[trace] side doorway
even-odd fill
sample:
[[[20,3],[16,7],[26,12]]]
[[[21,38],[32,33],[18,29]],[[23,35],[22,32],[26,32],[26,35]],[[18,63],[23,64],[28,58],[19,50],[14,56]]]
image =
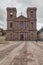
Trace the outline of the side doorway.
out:
[[[24,35],[22,34],[20,34],[20,40],[24,41],[22,40],[24,40]]]

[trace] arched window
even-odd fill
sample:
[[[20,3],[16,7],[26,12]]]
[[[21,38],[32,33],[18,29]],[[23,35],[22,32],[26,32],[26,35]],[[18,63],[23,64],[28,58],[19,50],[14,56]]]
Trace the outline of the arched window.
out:
[[[14,10],[10,9],[10,17],[13,17],[13,11]]]
[[[35,29],[34,28],[34,22],[33,21],[29,22],[31,23],[31,30]]]
[[[24,22],[22,21],[21,20],[19,24],[20,28],[23,28],[24,26]]]
[[[33,14],[33,11],[31,11],[31,14]]]
[[[31,16],[33,19],[33,11],[31,11]]]
[[[13,12],[10,12],[10,17],[13,17]]]
[[[13,25],[11,21],[10,23],[10,27],[11,29]]]

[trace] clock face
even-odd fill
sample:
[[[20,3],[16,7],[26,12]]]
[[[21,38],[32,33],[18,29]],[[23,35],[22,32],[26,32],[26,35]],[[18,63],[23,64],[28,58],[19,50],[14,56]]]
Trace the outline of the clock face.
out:
[[[24,22],[22,21],[20,21],[19,26],[21,28],[25,27],[24,26]]]

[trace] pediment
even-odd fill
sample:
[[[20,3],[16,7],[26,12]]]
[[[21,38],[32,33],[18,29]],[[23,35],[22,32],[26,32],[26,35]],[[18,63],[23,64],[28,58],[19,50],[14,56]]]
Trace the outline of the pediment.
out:
[[[17,18],[22,19],[20,18],[25,19],[26,19],[26,17],[22,15]]]

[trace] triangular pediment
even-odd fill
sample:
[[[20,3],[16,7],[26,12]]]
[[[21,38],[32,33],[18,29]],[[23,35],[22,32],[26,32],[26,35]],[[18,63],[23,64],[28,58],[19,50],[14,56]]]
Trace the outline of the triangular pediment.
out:
[[[26,17],[22,15],[16,18],[21,18],[19,19],[23,18],[26,19]]]

